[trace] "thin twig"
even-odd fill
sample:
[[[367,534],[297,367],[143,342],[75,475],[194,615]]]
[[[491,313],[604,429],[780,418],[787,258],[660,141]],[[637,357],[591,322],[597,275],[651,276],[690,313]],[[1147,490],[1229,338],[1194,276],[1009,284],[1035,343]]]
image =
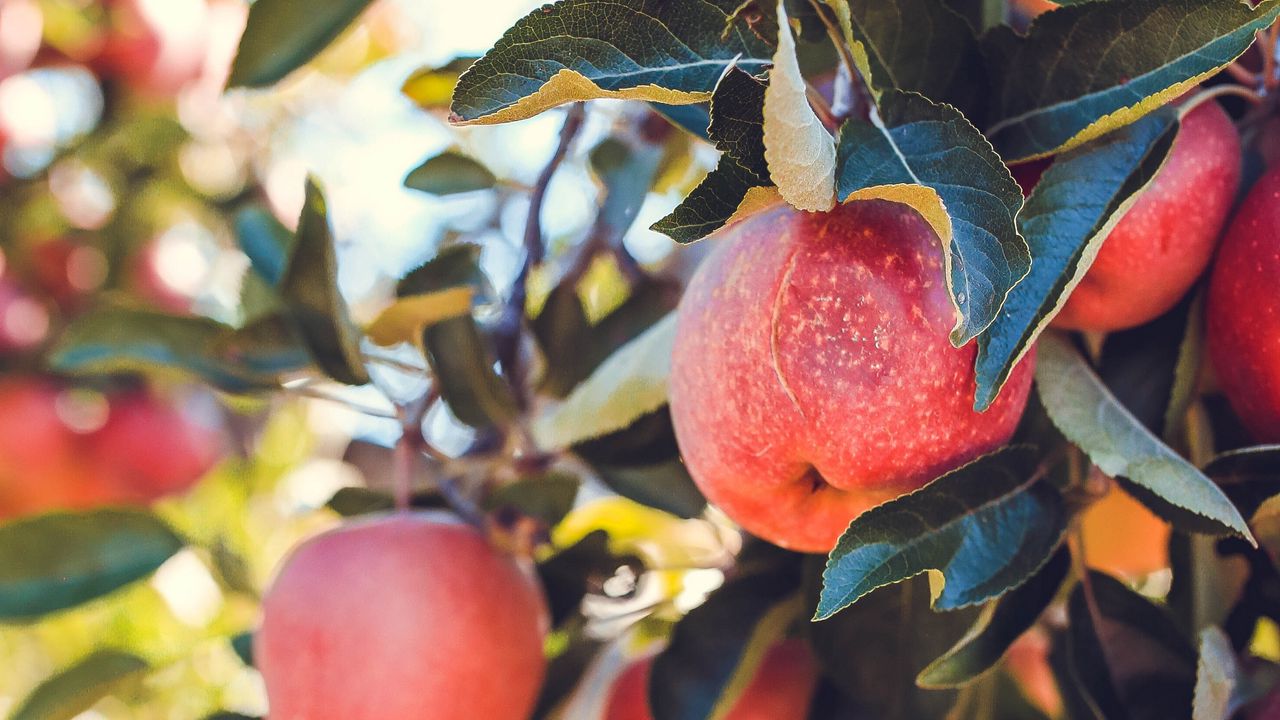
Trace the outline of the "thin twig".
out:
[[[344,398],[306,383],[298,385],[286,386],[282,388],[285,393],[309,399],[320,400],[346,406],[350,410],[369,416],[387,419],[399,419],[397,413]]]
[[[1249,70],[1237,62],[1234,62],[1226,66],[1226,71],[1238,82],[1250,87],[1257,87],[1260,82],[1260,76]]]

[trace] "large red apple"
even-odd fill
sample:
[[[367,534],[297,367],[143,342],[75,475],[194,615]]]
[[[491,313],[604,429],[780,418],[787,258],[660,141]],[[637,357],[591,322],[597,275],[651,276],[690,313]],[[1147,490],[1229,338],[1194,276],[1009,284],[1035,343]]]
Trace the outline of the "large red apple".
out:
[[[1280,442],[1280,168],[1275,168],[1258,181],[1237,213],[1219,251],[1212,274],[1207,307],[1207,335],[1210,353],[1221,386],[1232,406],[1253,435],[1261,442]]]
[[[262,625],[255,637],[255,658],[264,677],[272,720],[524,720],[531,714],[545,670],[543,644],[548,622],[544,598],[526,568],[510,557],[497,553],[479,532],[440,513],[384,516],[347,525],[304,542],[287,560],[264,600]]]
[[[1231,120],[1217,103],[1210,101],[1192,110],[1183,120],[1167,160],[1150,185],[1105,240],[1097,258],[1052,323],[1055,327],[1093,331],[1112,331],[1141,325],[1167,312],[1186,294],[1208,265],[1239,186],[1241,162],[1240,138]],[[1038,176],[1035,166],[1014,170],[1027,188]]]
[[[956,318],[945,284],[939,238],[919,215],[905,205],[875,201],[844,204],[829,213],[807,214],[779,205],[724,228],[712,242],[719,244],[693,278],[680,305],[670,384],[670,401],[679,446],[691,474],[706,496],[748,531],[784,547],[811,552],[828,552],[852,519],[870,507],[920,487],[944,473],[1008,441],[1022,413],[1032,380],[1033,354],[1016,368],[997,402],[985,414],[973,411],[975,344],[955,349],[947,338]]]
[[[203,69],[208,39],[208,22],[206,0],[106,0],[105,5],[109,15],[109,31],[98,63],[104,72],[120,77],[136,88],[152,94],[171,95],[199,77]]]
[[[723,720],[792,720],[805,717],[817,682],[818,670],[814,657],[808,647],[800,640],[784,640],[768,650],[758,670],[734,705],[725,716]],[[653,661],[651,657],[633,663],[620,674],[613,687],[603,720],[653,720],[648,694],[648,685]]]

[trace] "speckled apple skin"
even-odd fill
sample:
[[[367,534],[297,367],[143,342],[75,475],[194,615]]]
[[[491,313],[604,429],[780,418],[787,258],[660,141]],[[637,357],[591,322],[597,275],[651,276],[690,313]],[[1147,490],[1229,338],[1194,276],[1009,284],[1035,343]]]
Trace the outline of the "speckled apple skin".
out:
[[[1239,187],[1241,163],[1240,138],[1230,118],[1216,102],[1209,101],[1192,110],[1183,120],[1166,162],[1144,193],[1105,240],[1096,260],[1051,324],[1060,328],[1095,331],[1112,331],[1141,325],[1169,311],[1187,292],[1208,266]]]
[[[1218,253],[1211,279],[1207,311],[1209,349],[1221,387],[1248,430],[1261,442],[1280,443],[1280,168],[1272,170],[1256,183],[1236,215]]]
[[[525,720],[532,712],[545,671],[543,644],[548,622],[545,600],[529,574],[513,560],[496,552],[477,531],[441,513],[392,515],[352,523],[306,541],[289,558],[264,599],[262,626],[255,636],[255,658],[264,678],[272,720]]]
[[[817,663],[810,649],[801,640],[789,639],[775,644],[765,655],[756,674],[744,689],[738,700],[725,716],[723,720],[794,720],[805,717],[817,683],[818,673]],[[654,658],[650,657],[631,664],[620,674],[613,687],[603,720],[654,720],[648,697],[649,680]]]
[[[1034,352],[1016,367],[999,398],[985,414],[973,411],[975,343],[955,349],[947,337],[957,318],[946,289],[939,239],[921,217],[907,206],[879,200],[841,205],[828,214],[809,214],[780,205],[730,225],[708,241],[720,244],[693,278],[679,307],[670,389],[671,408],[680,449],[693,478],[706,496],[745,529],[776,544],[799,551],[827,553],[854,517],[1005,443],[1017,425],[1031,386]]]

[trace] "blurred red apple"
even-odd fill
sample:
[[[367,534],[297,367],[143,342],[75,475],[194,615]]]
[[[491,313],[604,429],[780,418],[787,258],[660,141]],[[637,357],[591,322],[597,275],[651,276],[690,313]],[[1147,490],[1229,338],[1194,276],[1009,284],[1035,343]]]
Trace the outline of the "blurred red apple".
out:
[[[724,720],[788,720],[805,717],[817,682],[818,670],[815,660],[807,645],[798,640],[785,640],[769,648],[756,673],[731,709],[724,715]],[[633,663],[620,674],[612,689],[604,720],[653,720],[648,693],[649,679],[654,658],[650,657]]]
[[[1264,442],[1280,442],[1280,167],[1271,170],[1257,182],[1238,211],[1218,253],[1212,274],[1207,307],[1207,335],[1209,350],[1220,385],[1237,414],[1257,440]]]
[[[1182,298],[1207,267],[1238,190],[1241,168],[1241,142],[1232,120],[1216,102],[1209,101],[1186,115],[1166,162],[1146,190],[1108,236],[1093,264],[1052,323],[1055,327],[1102,332],[1139,326],[1167,312]],[[1044,167],[1031,164],[1014,170],[1024,188],[1035,183]]]
[[[1020,418],[1031,385],[1034,353],[1016,368],[997,402],[985,414],[973,411],[975,344],[957,349],[948,340],[956,316],[946,288],[939,238],[919,215],[905,205],[876,201],[845,204],[828,213],[802,213],[781,205],[723,228],[712,241],[720,245],[693,277],[679,308],[670,384],[671,408],[680,449],[690,472],[706,496],[746,530],[786,548],[826,553],[855,516],[875,505],[912,490],[1006,442]]]
[[[255,636],[255,658],[264,678],[272,720],[524,720],[532,712],[545,671],[543,644],[548,622],[546,603],[528,568],[494,550],[480,532],[442,513],[386,515],[349,524],[304,542],[286,561],[264,599],[261,628]]]
[[[103,72],[120,78],[136,89],[158,95],[172,95],[197,78],[202,72],[206,54],[208,27],[206,0],[106,0],[105,4],[109,17],[108,35],[97,63]]]
[[[101,251],[91,245],[66,238],[59,238],[43,242],[33,248],[29,256],[31,274],[43,293],[49,296],[65,310],[71,309],[81,305],[88,295],[99,288],[106,278],[108,270],[106,258]]]

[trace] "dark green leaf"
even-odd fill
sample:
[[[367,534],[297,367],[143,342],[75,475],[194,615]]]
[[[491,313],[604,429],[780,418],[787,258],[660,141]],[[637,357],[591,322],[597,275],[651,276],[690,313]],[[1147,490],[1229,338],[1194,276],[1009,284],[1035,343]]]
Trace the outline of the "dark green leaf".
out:
[[[428,159],[411,171],[404,181],[405,187],[435,195],[444,196],[470,192],[492,188],[496,182],[496,178],[488,168],[471,157],[452,151],[447,151]]]
[[[937,104],[917,94],[888,90],[880,95],[881,126],[855,120],[846,122],[840,134],[837,173],[837,196],[842,202],[864,196],[883,196],[876,190],[888,186],[925,186],[950,218],[950,240],[944,244],[948,289],[961,317],[950,338],[959,347],[978,335],[994,321],[1009,292],[1030,270],[1030,257],[1026,241],[1019,235],[1015,222],[1023,201],[1019,187],[985,138],[954,108]],[[939,221],[922,212],[937,230]]]
[[[917,677],[917,683],[922,687],[956,687],[971,682],[995,665],[1018,637],[1032,627],[1057,594],[1070,568],[1070,555],[1063,547],[1028,581],[1000,599],[985,606],[978,622],[957,644],[923,670]]]
[[[236,213],[234,220],[237,239],[241,249],[248,257],[255,273],[273,286],[278,284],[283,276],[296,242],[295,236],[265,207],[255,205],[244,208]]]
[[[650,465],[678,458],[678,447],[668,406],[643,416],[622,430],[575,445],[572,449],[577,455],[592,465],[607,465],[624,467]]]
[[[133,655],[114,650],[99,650],[41,683],[23,702],[11,716],[9,720],[71,720],[93,707],[98,701],[139,681],[150,669],[147,662]]]
[[[595,468],[601,479],[609,488],[621,495],[644,505],[662,510],[682,518],[691,518],[700,516],[708,503],[690,477],[683,463],[678,458],[654,465],[622,467],[602,465]]]
[[[860,71],[876,95],[888,89],[916,92],[933,100],[952,105],[974,120],[979,120],[980,104],[986,90],[986,69],[973,30],[960,15],[941,0],[898,0],[894,2],[879,0],[827,0],[839,16],[849,13],[848,41],[855,49]]]
[[[479,265],[481,246],[469,243],[459,243],[440,249],[436,256],[408,273],[397,283],[396,294],[400,298],[431,293],[466,285],[474,290],[477,303],[483,304],[493,301],[494,289]]]
[[[823,577],[824,584],[815,619],[825,620],[878,587],[903,581],[929,570],[940,571],[946,584],[933,605],[943,611],[972,605],[1006,593],[1031,577],[1049,558],[1062,539],[1067,519],[1063,500],[1057,489],[1044,479],[1048,472],[1037,468],[1039,461],[1034,447],[1015,446],[987,455],[943,476],[922,489],[871,509],[854,520],[831,552]]]
[[[504,486],[485,500],[485,506],[490,509],[509,508],[539,519],[551,526],[556,525],[573,507],[581,482],[581,478],[565,473],[550,472],[542,475],[525,478]]]
[[[62,333],[47,359],[50,367],[63,373],[99,375],[127,372],[153,373],[159,370],[189,374],[229,392],[244,392],[278,387],[280,374],[306,367],[310,360],[289,331],[276,318],[266,318],[239,330],[207,318],[168,315],[147,310],[120,307],[104,306],[76,318]]]
[[[237,657],[247,666],[254,667],[254,655],[253,650],[254,640],[254,636],[252,632],[244,632],[235,636],[230,639],[230,644]]]
[[[546,593],[553,627],[557,627],[579,610],[582,600],[592,585],[600,585],[615,574],[619,567],[627,565],[640,569],[640,561],[633,557],[617,557],[610,552],[608,535],[601,529],[588,534],[575,544],[562,550],[538,565],[537,571]]]
[[[673,124],[694,136],[708,141],[707,130],[710,121],[709,108],[706,103],[700,103],[685,105],[672,105],[654,102],[649,104],[653,110],[664,117]]]
[[[652,185],[663,157],[663,150],[660,145],[649,143],[630,143],[618,137],[609,137],[593,148],[589,155],[590,165],[594,175],[603,187],[601,206],[593,232],[602,233],[612,243],[620,242],[633,223]]]
[[[549,661],[546,674],[532,718],[536,720],[543,720],[550,717],[553,710],[577,688],[589,667],[605,644],[603,641],[589,635],[580,628],[573,628],[566,648]]]
[[[514,419],[518,411],[516,401],[509,386],[497,373],[493,355],[473,318],[469,316],[452,319],[427,327],[423,335],[423,342],[429,364],[436,379],[443,399],[458,420],[474,428],[483,428],[502,425]]]
[[[1235,450],[1218,455],[1205,467],[1204,472],[1219,484],[1244,515],[1252,515],[1264,501],[1280,492],[1280,445],[1262,445]]]
[[[745,574],[728,582],[712,594],[704,604],[693,610],[677,624],[668,647],[655,658],[650,677],[649,694],[654,720],[704,720],[733,698],[724,697],[741,691],[744,680],[753,676],[765,650],[775,642],[800,610],[797,594],[800,584],[799,562],[778,551],[780,562],[759,572]]]
[[[297,233],[297,243],[280,283],[280,291],[293,318],[317,365],[333,379],[353,386],[369,382],[359,347],[359,337],[337,285],[337,271],[334,241],[328,220],[326,202],[321,189],[314,178],[307,178],[306,198]]]
[[[1104,718],[1131,718],[1135,720],[1162,720],[1187,716],[1191,707],[1195,674],[1196,652],[1165,611],[1107,575],[1091,572],[1087,582],[1077,586],[1069,601],[1069,654],[1072,673],[1081,681],[1081,687]],[[1085,594],[1091,590],[1092,599]]]
[[[705,0],[694,3],[673,3],[662,0],[645,0],[624,4],[601,0],[562,0],[534,11],[516,24],[459,79],[452,107],[454,121],[465,124],[505,122],[526,118],[563,103],[602,97],[621,97],[681,105],[706,100],[723,72],[734,64],[754,74],[762,71],[772,55],[770,46],[749,27],[750,13],[736,13],[739,4],[733,0]]]
[[[1092,462],[1108,475],[1127,478],[1169,504],[1200,516],[1216,525],[1218,534],[1237,534],[1251,541],[1252,537],[1241,514],[1217,485],[1187,461],[1165,445],[1115,399],[1082,356],[1063,339],[1055,335],[1045,335],[1039,342],[1037,385],[1040,397],[1053,422],[1064,435],[1088,454]],[[1186,528],[1191,532],[1203,532],[1203,525]]]
[[[264,87],[274,84],[315,57],[362,13],[372,0],[328,0],[318,3],[307,0],[257,0],[251,5],[246,29],[241,39],[228,84],[232,87]]]
[[[0,619],[28,618],[70,608],[97,598],[148,576],[184,546],[183,540],[169,527],[153,515],[139,511],[102,510],[80,514],[57,513],[22,519],[0,526]]]
[[[1256,10],[1237,0],[1126,0],[1122,2],[1094,2],[1078,4],[1039,17],[1024,38],[1008,27],[997,28],[984,38],[984,48],[995,77],[988,135],[1002,155],[1012,161],[1045,156],[1072,148],[1106,134],[1170,102],[1234,60],[1252,44],[1255,33],[1280,17],[1280,0],[1264,0]]]
[[[1098,374],[1115,397],[1154,434],[1164,437],[1166,433],[1166,417],[1172,409],[1173,393],[1182,347],[1192,327],[1197,327],[1200,317],[1192,315],[1195,295],[1187,297],[1172,310],[1148,324],[1127,330],[1110,333],[1106,337],[1098,363]],[[1198,364],[1189,371],[1198,377]]]
[[[651,229],[664,234],[681,243],[687,243],[702,239],[730,221],[743,205],[751,189],[769,187],[769,181],[763,181],[753,172],[745,169],[731,158],[722,155],[717,165],[686,197],[672,212],[652,225]]]
[[[1136,194],[1153,178],[1168,153],[1177,130],[1176,115],[1164,110],[1061,156],[1043,175],[1019,216],[1018,226],[1030,249],[1033,261],[1029,275],[1011,291],[995,322],[979,339],[976,367],[977,393],[975,407],[983,411],[993,402],[1016,364],[1060,309],[1093,262],[1106,236],[1137,198]]]

